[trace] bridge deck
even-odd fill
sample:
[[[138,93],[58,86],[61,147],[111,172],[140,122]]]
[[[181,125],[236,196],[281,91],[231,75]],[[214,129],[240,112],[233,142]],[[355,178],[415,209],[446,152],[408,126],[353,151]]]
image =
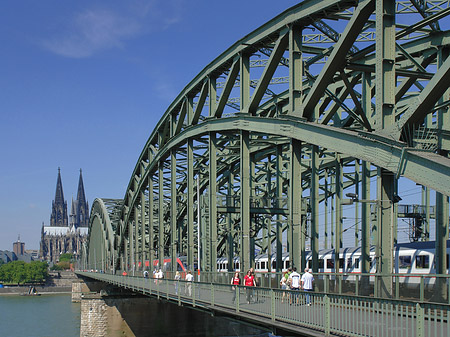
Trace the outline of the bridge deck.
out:
[[[333,335],[368,336],[450,336],[450,325],[448,321],[450,306],[435,304],[352,296],[284,291],[276,289],[239,287],[233,291],[232,285],[195,282],[176,281],[165,279],[160,280],[146,279],[139,277],[111,275],[99,273],[79,272],[78,274],[130,289],[137,292],[185,305],[223,313],[260,324],[294,332],[298,334],[313,336]],[[307,306],[308,294],[312,303]]]

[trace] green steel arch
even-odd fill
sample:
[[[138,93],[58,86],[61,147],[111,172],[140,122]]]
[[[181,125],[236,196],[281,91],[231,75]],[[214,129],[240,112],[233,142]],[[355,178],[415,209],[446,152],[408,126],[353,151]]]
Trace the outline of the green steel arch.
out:
[[[395,238],[398,179],[405,177],[436,193],[437,272],[445,270],[445,241],[448,229],[448,198],[450,194],[449,93],[447,82],[450,77],[448,1],[360,1],[306,0],[287,10],[235,43],[203,69],[180,93],[164,113],[152,132],[137,162],[113,227],[106,226],[104,208],[91,218],[88,264],[92,265],[94,247],[118,258],[110,264],[114,268],[138,270],[146,267],[145,262],[168,256],[172,258],[172,267],[178,255],[185,255],[191,269],[198,260],[202,270],[214,271],[218,256],[227,256],[230,263],[233,256],[240,256],[242,271],[253,265],[255,252],[276,253],[279,270],[283,248],[289,252],[292,263],[304,268],[306,247],[312,251],[313,270],[317,271],[319,246],[332,247],[338,253],[343,244],[342,207],[345,192],[353,192],[361,222],[361,235],[355,244],[363,246],[363,272],[368,272],[368,246],[376,243],[378,269],[383,275],[392,272],[392,249]],[[392,285],[387,277],[380,282],[380,292],[390,293]],[[371,228],[371,206],[376,206],[376,224]],[[375,191],[369,181],[375,176],[377,180]],[[339,258],[334,265],[339,269]]]
[[[83,256],[81,262],[81,269],[112,270],[115,268],[115,262],[117,258],[116,235],[116,230],[118,227],[118,215],[123,204],[123,201],[119,199],[103,199],[97,198],[92,205],[89,226],[89,232],[87,240],[83,247]]]

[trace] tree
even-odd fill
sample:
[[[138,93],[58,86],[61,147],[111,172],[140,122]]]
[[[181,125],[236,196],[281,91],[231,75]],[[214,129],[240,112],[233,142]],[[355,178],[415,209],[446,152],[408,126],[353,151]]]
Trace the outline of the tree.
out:
[[[34,261],[30,263],[26,263],[22,261],[13,261],[0,266],[0,281],[3,281],[5,283],[10,283],[21,284],[33,282],[40,282],[44,281],[48,274],[47,270],[48,266],[46,262]]]
[[[73,255],[69,253],[65,253],[60,255],[59,260],[61,262],[71,262],[71,261],[73,257]]]

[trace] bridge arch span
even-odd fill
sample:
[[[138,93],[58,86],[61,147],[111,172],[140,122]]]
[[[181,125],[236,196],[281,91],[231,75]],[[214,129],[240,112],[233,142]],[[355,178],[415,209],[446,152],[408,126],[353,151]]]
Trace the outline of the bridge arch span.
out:
[[[110,229],[114,231],[116,239],[105,244],[103,250],[118,253],[113,268],[130,269],[145,269],[146,262],[171,256],[174,269],[176,256],[185,256],[189,268],[215,271],[217,256],[227,256],[229,269],[233,269],[232,256],[240,256],[242,271],[253,265],[256,252],[277,253],[276,270],[280,269],[282,253],[287,250],[294,265],[304,268],[307,248],[312,252],[312,267],[317,272],[319,247],[334,247],[336,254],[335,266],[339,268],[338,252],[344,245],[344,194],[351,193],[358,209],[355,244],[362,247],[363,273],[369,269],[368,251],[370,244],[376,243],[379,271],[392,272],[392,246],[397,237],[395,215],[399,181],[404,177],[422,185],[427,192],[435,190],[441,215],[448,211],[450,163],[448,158],[450,121],[447,108],[450,104],[446,80],[450,75],[450,60],[447,56],[450,39],[447,16],[450,10],[443,2],[427,1],[411,5],[411,1],[378,2],[372,1],[309,0],[292,7],[235,43],[203,69],[180,93],[164,113],[152,132],[135,166],[123,200],[117,212],[116,227],[99,229],[107,222],[100,214],[93,217],[89,259],[93,259],[91,249],[102,244],[100,239],[93,241],[92,236],[110,237]],[[448,216],[437,220],[436,235],[438,239],[448,226]],[[377,225],[371,228],[371,206],[375,205]],[[436,250],[444,257],[445,242],[442,238]],[[369,235],[375,230],[375,241]]]

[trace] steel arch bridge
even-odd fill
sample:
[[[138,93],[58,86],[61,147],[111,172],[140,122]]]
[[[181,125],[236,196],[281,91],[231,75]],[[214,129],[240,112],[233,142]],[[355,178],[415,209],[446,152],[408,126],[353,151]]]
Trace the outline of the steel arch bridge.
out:
[[[363,273],[369,270],[368,250],[372,243],[377,247],[377,268],[381,274],[392,273],[393,243],[396,237],[396,204],[399,178],[407,178],[436,193],[436,271],[443,274],[448,226],[448,197],[450,193],[450,132],[449,98],[450,62],[449,1],[331,0],[306,0],[287,10],[235,43],[209,64],[183,89],[164,113],[152,132],[138,159],[123,200],[96,199],[92,208],[89,235],[81,265],[104,269],[146,269],[145,261],[171,256],[173,268],[177,256],[185,256],[191,269],[198,260],[203,271],[215,271],[217,257],[227,257],[231,268],[233,256],[240,256],[241,271],[253,266],[255,251],[278,255],[276,266],[281,267],[281,256],[286,248],[294,265],[305,267],[306,246],[312,253],[313,270],[317,271],[319,247],[334,248],[337,256],[343,241],[343,205],[349,201],[344,196],[349,193],[361,220],[359,244],[362,248]],[[386,280],[383,289],[389,291],[391,285]],[[337,257],[334,268],[340,268]]]

